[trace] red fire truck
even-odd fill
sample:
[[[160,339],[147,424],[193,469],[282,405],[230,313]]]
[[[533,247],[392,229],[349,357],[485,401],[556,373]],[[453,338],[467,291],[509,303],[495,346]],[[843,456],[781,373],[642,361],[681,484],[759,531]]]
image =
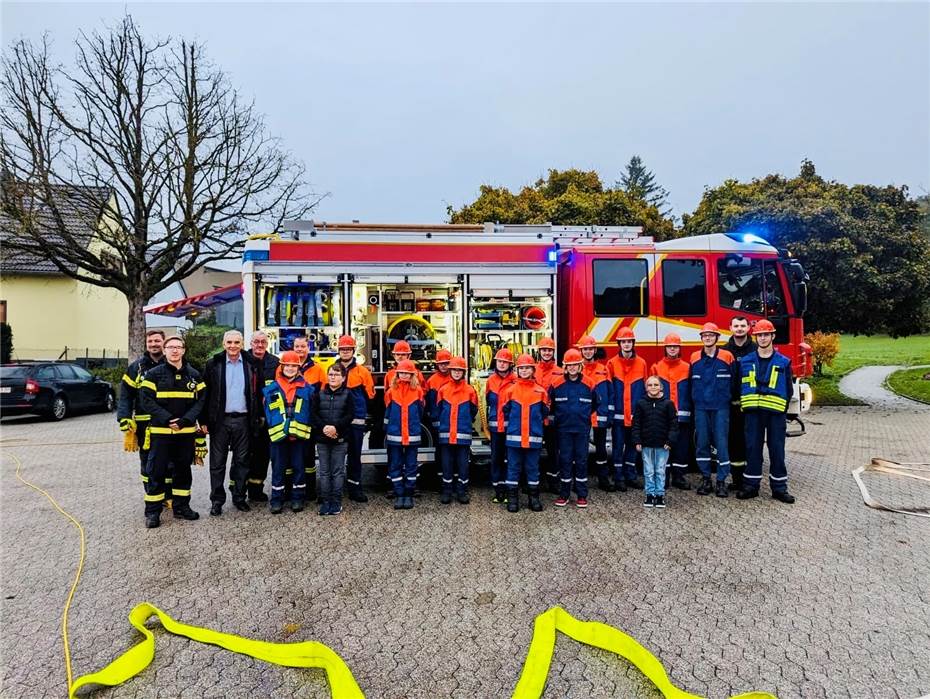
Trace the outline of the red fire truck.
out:
[[[480,385],[490,372],[493,353],[504,345],[516,352],[533,351],[542,336],[556,337],[559,357],[583,334],[593,335],[607,358],[616,352],[615,336],[620,326],[633,328],[638,353],[650,364],[662,356],[661,340],[671,331],[682,336],[683,356],[700,347],[699,329],[707,320],[719,324],[725,342],[731,318],[745,315],[751,323],[766,317],[775,325],[777,349],[791,358],[796,378],[811,375],[810,349],[803,341],[803,315],[806,305],[805,273],[798,262],[750,233],[721,233],[655,243],[634,227],[530,225],[385,225],[291,221],[284,226],[285,233],[249,239],[242,259],[245,332],[264,330],[274,351],[288,350],[295,336],[308,335],[314,359],[325,364],[335,360],[337,337],[350,333],[357,340],[360,358],[378,379],[391,367],[391,348],[398,340],[407,340],[422,371],[430,373],[437,348],[468,357],[472,381]],[[789,414],[796,421],[811,399],[805,384],[796,384]],[[377,426],[380,422],[375,415],[366,461],[382,461]],[[431,459],[430,450],[424,448],[422,458]],[[372,401],[375,413],[382,401]]]

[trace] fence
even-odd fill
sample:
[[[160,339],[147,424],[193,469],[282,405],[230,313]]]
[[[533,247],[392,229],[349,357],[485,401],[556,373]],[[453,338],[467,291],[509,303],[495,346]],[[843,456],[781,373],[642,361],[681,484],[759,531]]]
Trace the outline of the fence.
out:
[[[92,368],[97,367],[111,367],[127,360],[127,351],[113,348],[82,348],[65,346],[57,348],[22,348],[14,345],[12,356],[13,361],[44,360],[51,360],[72,361],[83,366]]]

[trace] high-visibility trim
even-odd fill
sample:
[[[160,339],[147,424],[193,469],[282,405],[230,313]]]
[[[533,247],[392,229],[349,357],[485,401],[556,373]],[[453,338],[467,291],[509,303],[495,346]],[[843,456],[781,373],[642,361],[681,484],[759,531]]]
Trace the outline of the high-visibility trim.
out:
[[[776,366],[772,366],[770,372],[770,377],[768,385],[769,389],[775,389],[779,378],[779,368]]]
[[[155,383],[147,380],[143,380],[139,386],[141,388],[147,388],[153,391],[157,391],[157,387]]]
[[[163,492],[158,494],[151,495],[149,494],[145,494],[144,499],[147,502],[159,502],[165,500],[165,495]]]
[[[99,671],[77,678],[69,689],[69,699],[76,697],[79,690],[88,685],[117,686],[137,675],[151,664],[155,653],[155,635],[144,623],[151,617],[156,615],[164,628],[170,633],[202,643],[214,645],[234,652],[285,667],[320,668],[326,672],[332,696],[348,699],[364,699],[364,695],[346,663],[329,647],[314,640],[294,643],[276,643],[256,640],[179,622],[155,606],[147,602],[136,605],[129,615],[129,621],[145,638]]]
[[[300,413],[303,403],[303,398],[299,397],[295,400],[294,411],[296,413]]]
[[[122,375],[122,381],[132,388],[138,388],[137,382],[126,374]]]
[[[385,441],[396,443],[403,443],[403,436],[399,435],[385,435]],[[420,443],[421,437],[416,435],[409,435],[408,440],[410,445],[416,444]]]
[[[151,419],[151,415],[147,414],[137,414],[133,417],[137,422],[150,421]]]
[[[601,622],[579,620],[560,607],[554,607],[536,617],[533,635],[521,675],[512,695],[514,699],[536,699],[542,695],[546,685],[556,641],[556,632],[560,632],[578,642],[616,654],[636,666],[666,699],[701,699],[698,695],[692,694],[679,688],[672,683],[659,659],[632,637],[614,627]],[[751,692],[732,697],[735,699],[776,699],[773,695],[763,692]]]
[[[191,399],[195,397],[195,393],[192,391],[156,391],[156,398],[180,398],[182,399],[187,398]]]
[[[263,480],[255,479],[248,479],[246,483],[254,485],[256,484],[261,485],[263,484]]]
[[[172,496],[191,496],[191,489],[176,489],[172,488]]]
[[[198,392],[202,391],[206,389],[206,384],[203,382],[199,382],[196,386],[195,391]]]
[[[149,478],[148,477],[144,475],[140,475],[141,480],[143,483],[147,483],[149,482]]]
[[[194,434],[198,430],[193,426],[180,428],[177,430],[173,430],[168,427],[164,427],[150,426],[149,431],[153,434],[169,434],[173,435],[184,434]]]

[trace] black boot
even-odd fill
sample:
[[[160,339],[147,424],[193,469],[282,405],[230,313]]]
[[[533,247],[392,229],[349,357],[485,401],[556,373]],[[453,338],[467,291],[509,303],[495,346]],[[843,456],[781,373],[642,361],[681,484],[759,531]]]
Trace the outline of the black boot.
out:
[[[450,488],[443,487],[440,498],[440,503],[444,505],[451,504],[452,500],[452,493]]]
[[[157,513],[153,513],[151,514],[146,514],[145,519],[145,524],[146,528],[156,528],[160,526],[160,515]]]
[[[368,498],[363,491],[360,485],[349,486],[348,493],[348,497],[351,501],[359,503],[368,503]]]
[[[744,484],[743,488],[736,494],[737,499],[744,500],[753,498],[758,497],[759,493],[758,489],[749,487]]]
[[[507,488],[507,508],[508,512],[515,513],[519,512],[520,506],[519,500],[520,496],[518,488]]]
[[[506,492],[503,486],[495,486],[495,493],[492,502],[496,504],[505,504],[507,500]]]
[[[529,507],[532,512],[540,512],[544,509],[540,499],[540,491],[538,487],[531,487],[529,495]]]
[[[709,477],[702,477],[701,485],[697,489],[697,494],[704,496],[708,495],[713,492],[713,488],[711,480]]]
[[[682,490],[690,490],[691,486],[681,469],[674,469],[672,472],[672,477],[671,482],[673,487]]]
[[[399,495],[395,495],[394,500],[393,509],[398,510],[405,509],[405,503],[406,497]],[[351,494],[350,497],[351,500]]]
[[[716,497],[720,498],[724,498],[728,497],[728,488],[727,484],[725,480],[716,480]]]
[[[786,504],[795,504],[795,499],[786,489],[785,491],[772,492],[772,498]]]
[[[470,504],[470,497],[469,492],[467,486],[461,486],[458,490],[457,497],[457,501],[461,504]]]
[[[268,496],[264,493],[261,485],[255,484],[250,484],[248,487],[248,499],[253,502],[266,502],[269,500]]]
[[[188,504],[178,504],[173,507],[173,516],[177,519],[183,519],[191,521],[199,519],[199,513],[192,510]]]
[[[606,476],[598,476],[598,488],[605,492],[615,492],[616,488],[613,482]],[[627,487],[623,486],[624,493]],[[622,483],[622,480],[617,482]]]

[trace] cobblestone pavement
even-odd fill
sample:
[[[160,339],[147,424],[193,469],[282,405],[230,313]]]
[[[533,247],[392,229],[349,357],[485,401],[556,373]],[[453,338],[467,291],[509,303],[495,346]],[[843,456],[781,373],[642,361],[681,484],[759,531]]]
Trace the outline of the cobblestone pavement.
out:
[[[930,405],[901,396],[886,388],[883,384],[889,375],[901,369],[908,368],[903,366],[866,366],[852,371],[841,379],[839,385],[839,390],[844,394],[862,401],[876,408],[896,410],[908,410],[918,412],[930,412]]]
[[[48,489],[83,523],[87,533],[87,562],[70,618],[70,635],[76,675],[99,669],[139,639],[125,618],[134,604],[147,599],[183,621],[269,641],[319,640],[344,657],[368,697],[508,697],[519,675],[536,614],[559,604],[581,619],[599,619],[627,631],[660,657],[674,682],[692,692],[716,698],[757,688],[785,697],[915,697],[930,692],[930,531],[926,520],[865,508],[849,471],[876,455],[900,461],[929,461],[930,414],[846,408],[810,412],[807,436],[789,440],[789,474],[798,503],[791,508],[764,497],[748,502],[672,492],[668,511],[645,511],[639,494],[593,494],[591,507],[510,515],[490,503],[488,490],[478,490],[471,506],[441,506],[430,493],[414,511],[395,512],[382,496],[327,519],[310,512],[272,517],[264,511],[207,516],[207,471],[196,469],[193,506],[205,516],[192,524],[167,518],[159,530],[144,530],[136,458],[123,453],[111,415],[75,417],[57,425],[26,418],[4,422],[0,478],[2,591],[0,658],[0,695],[7,698],[66,695],[59,618],[78,557],[77,535],[45,499],[16,481],[11,453],[23,460],[25,477]],[[156,657],[149,669],[123,686],[98,693],[104,697],[327,697],[322,671],[285,669],[171,636],[158,628]],[[658,697],[628,663],[560,636],[546,692],[547,697]],[[925,484],[896,481],[877,496],[930,500]]]

